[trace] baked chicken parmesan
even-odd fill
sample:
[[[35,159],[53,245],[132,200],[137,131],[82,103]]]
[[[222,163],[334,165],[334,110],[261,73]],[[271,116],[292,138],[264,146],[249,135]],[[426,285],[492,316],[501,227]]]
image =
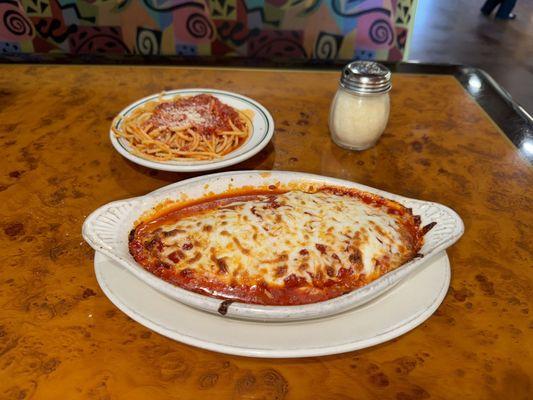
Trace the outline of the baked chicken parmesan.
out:
[[[140,220],[129,236],[129,250],[134,259],[148,271],[181,288],[224,300],[265,305],[298,305],[328,300],[347,293],[372,281],[416,257],[423,243],[423,235],[431,227],[421,228],[420,218],[399,203],[363,191],[333,187],[322,187],[311,190],[283,190],[271,187],[264,190],[256,189],[229,193],[175,206]]]

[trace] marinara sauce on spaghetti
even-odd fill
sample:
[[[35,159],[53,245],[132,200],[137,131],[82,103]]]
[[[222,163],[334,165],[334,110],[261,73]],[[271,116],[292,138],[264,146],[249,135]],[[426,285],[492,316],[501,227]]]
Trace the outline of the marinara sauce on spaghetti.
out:
[[[117,136],[126,139],[134,152],[146,158],[164,161],[168,160],[191,159],[207,160],[217,158],[229,153],[242,145],[250,135],[251,131],[250,111],[241,111],[223,103],[217,98],[207,93],[189,97],[177,96],[170,100],[162,100],[151,102],[137,109],[125,118],[118,128],[113,128]]]

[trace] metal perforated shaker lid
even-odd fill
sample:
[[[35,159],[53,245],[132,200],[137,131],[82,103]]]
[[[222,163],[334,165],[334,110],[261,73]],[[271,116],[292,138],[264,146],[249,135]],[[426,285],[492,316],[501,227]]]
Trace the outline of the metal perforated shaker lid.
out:
[[[346,65],[343,69],[340,81],[340,85],[344,88],[350,91],[361,94],[368,94],[387,93],[391,88],[391,71],[383,65],[372,61],[355,61]]]

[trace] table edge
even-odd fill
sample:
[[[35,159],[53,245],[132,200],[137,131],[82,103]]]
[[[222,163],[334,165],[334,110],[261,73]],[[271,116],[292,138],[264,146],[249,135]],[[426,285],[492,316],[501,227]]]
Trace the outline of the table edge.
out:
[[[408,62],[381,62],[395,73],[437,75],[453,75],[465,90],[488,115],[496,125],[516,147],[519,154],[526,160],[533,164],[533,117],[502,87],[486,72],[479,68],[458,64],[439,64],[412,61]],[[83,54],[75,55],[55,53],[37,54],[17,54],[0,55],[0,65],[19,64],[56,65],[112,65],[135,66],[169,66],[182,67],[259,69],[325,71],[338,71],[350,60],[251,59],[204,56],[191,57],[171,56],[116,55],[106,54],[99,55],[91,54]]]

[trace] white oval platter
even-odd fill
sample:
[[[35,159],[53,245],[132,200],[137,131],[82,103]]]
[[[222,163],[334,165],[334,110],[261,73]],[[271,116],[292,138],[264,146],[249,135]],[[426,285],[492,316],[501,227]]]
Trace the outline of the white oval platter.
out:
[[[138,218],[153,207],[167,200],[188,200],[200,198],[209,193],[214,194],[226,192],[230,188],[259,186],[301,184],[342,186],[367,191],[399,202],[405,206],[412,209],[414,214],[420,216],[422,226],[435,221],[437,225],[426,234],[424,244],[420,252],[423,255],[384,275],[371,283],[342,296],[323,302],[298,306],[266,306],[233,302],[227,309],[226,317],[230,317],[254,320],[272,321],[302,320],[328,316],[345,311],[370,301],[396,285],[415,271],[423,268],[426,262],[451,245],[463,234],[464,227],[461,219],[452,209],[436,203],[410,199],[351,182],[323,176],[292,172],[278,171],[241,171],[215,174],[186,180],[141,197],[109,203],[93,212],[86,220],[83,226],[83,237],[96,251],[101,252],[123,266],[138,278],[163,294],[190,306],[206,311],[217,314],[222,301],[214,298],[185,290],[166,282],[147,271],[134,260],[128,249],[128,235]]]

